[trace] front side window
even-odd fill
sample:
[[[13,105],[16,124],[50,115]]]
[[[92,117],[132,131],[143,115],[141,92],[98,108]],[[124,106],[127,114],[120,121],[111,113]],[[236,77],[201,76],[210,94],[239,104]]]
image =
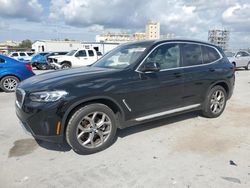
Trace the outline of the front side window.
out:
[[[182,52],[183,62],[183,66],[188,66],[199,65],[203,63],[202,55],[201,46],[197,44],[182,44]]]
[[[77,52],[75,56],[76,57],[86,57],[87,55],[85,50],[81,50]]]
[[[250,55],[246,52],[241,52],[241,56],[244,57],[246,57]]]
[[[108,68],[119,69],[123,69],[133,64],[141,57],[143,53],[152,43],[150,42],[144,42],[146,43],[142,43],[128,44],[119,46],[104,56],[100,59],[94,64],[91,66],[95,67]]]
[[[166,69],[175,68],[180,66],[180,48],[179,44],[165,44],[158,47],[149,55],[145,61],[145,63],[157,63],[159,66],[161,70]]]
[[[17,57],[18,55],[18,53],[14,53],[10,56],[13,57]]]
[[[203,62],[205,64],[211,63],[215,61],[220,59],[220,55],[219,54],[214,48],[206,46],[202,46],[202,50]]]

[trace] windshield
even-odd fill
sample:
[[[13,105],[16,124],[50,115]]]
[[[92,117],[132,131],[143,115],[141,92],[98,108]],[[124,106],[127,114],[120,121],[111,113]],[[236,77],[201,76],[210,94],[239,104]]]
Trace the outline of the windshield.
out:
[[[110,68],[119,69],[123,69],[136,62],[138,59],[149,45],[149,43],[139,43],[137,44],[129,44],[120,46],[116,48],[112,51],[96,62],[93,66],[93,67]]]
[[[76,50],[73,50],[69,52],[65,55],[69,56],[73,56],[75,54]]]
[[[235,53],[231,52],[225,52],[225,55],[228,57],[233,57]]]

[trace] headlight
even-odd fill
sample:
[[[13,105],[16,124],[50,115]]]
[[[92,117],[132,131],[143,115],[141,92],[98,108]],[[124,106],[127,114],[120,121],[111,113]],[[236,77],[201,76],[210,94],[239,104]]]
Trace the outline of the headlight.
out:
[[[66,91],[48,91],[44,92],[39,92],[31,93],[29,99],[30,97],[31,101],[38,102],[53,102],[57,101],[62,98],[68,94]]]

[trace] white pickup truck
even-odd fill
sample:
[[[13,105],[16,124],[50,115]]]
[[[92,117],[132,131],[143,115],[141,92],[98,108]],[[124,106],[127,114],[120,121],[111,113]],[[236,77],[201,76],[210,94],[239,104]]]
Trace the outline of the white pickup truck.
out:
[[[57,69],[64,69],[76,67],[87,66],[92,64],[96,61],[102,56],[101,52],[97,52],[95,49],[89,48],[87,49],[83,49],[73,50],[68,53],[68,54],[50,59],[48,63],[54,68]]]

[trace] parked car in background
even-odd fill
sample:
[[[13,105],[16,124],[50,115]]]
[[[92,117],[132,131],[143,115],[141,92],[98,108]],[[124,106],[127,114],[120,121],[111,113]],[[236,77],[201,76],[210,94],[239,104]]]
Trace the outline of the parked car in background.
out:
[[[43,64],[44,64],[48,63],[46,61],[46,57],[44,56],[50,53],[48,52],[42,52],[38,53],[32,56],[31,62],[32,66],[37,68],[38,69],[43,69]]]
[[[17,60],[27,61],[31,61],[32,57],[34,54],[34,52],[11,52],[9,55],[9,57],[11,57]]]
[[[221,115],[225,108],[227,100],[231,97],[233,91],[235,79],[234,68],[224,54],[222,49],[214,45],[203,42],[184,40],[162,40],[158,41],[146,41],[124,44],[116,48],[104,56],[91,66],[75,69],[61,70],[43,74],[27,80],[19,84],[16,93],[16,111],[18,117],[26,129],[37,139],[61,143],[64,139],[77,153],[88,154],[100,151],[111,145],[114,140],[117,129],[139,124],[169,116],[192,111],[201,111],[204,116],[210,118],[215,118]],[[89,52],[80,50],[72,53],[73,56],[80,52],[84,54]]]
[[[34,56],[33,57],[31,61],[32,62],[32,66],[35,67],[40,70],[45,70],[49,68],[50,68],[48,62],[50,57],[56,56],[56,57],[58,56],[67,54],[69,52],[41,52]]]
[[[0,88],[6,92],[11,92],[15,91],[16,87],[19,82],[24,80],[34,75],[31,64],[27,62],[18,61],[18,60],[2,55],[0,55]]]
[[[87,49],[83,49],[73,50],[64,56],[57,57],[53,58],[50,58],[49,62],[51,66],[55,68],[56,69],[65,69],[75,67],[87,66],[92,64],[98,60],[102,55],[101,52],[97,52],[95,49],[91,48]]]
[[[225,52],[226,55],[231,63],[237,68],[245,68],[246,70],[250,70],[250,54],[248,52],[244,51],[239,51],[235,53],[233,52]]]

